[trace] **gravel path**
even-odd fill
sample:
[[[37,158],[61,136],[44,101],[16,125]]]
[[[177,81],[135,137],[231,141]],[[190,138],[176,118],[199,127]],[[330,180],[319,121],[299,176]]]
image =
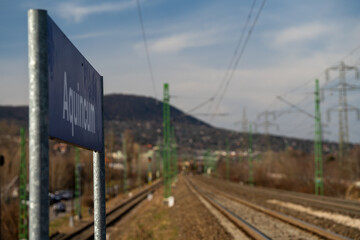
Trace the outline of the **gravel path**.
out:
[[[219,202],[228,209],[233,212],[265,234],[269,237],[273,239],[282,239],[305,240],[316,240],[320,239],[320,238],[293,226],[285,223],[277,219],[243,205],[218,195],[209,194],[212,198]]]
[[[300,204],[305,207],[309,207],[314,208],[314,206],[309,203],[305,201],[300,202],[298,201],[293,201],[292,199],[279,196],[275,193],[271,196],[268,192],[263,194],[256,192],[251,191],[251,188],[245,188],[239,185],[234,183],[230,183],[223,181],[215,179],[203,177],[194,177],[193,179],[211,186],[215,188],[259,205],[282,213],[315,225],[328,230],[353,239],[360,239],[360,230],[356,228],[346,226],[337,222],[327,219],[291,209],[278,204],[274,204],[268,201],[274,199],[283,201],[288,202],[295,202],[296,204]],[[325,211],[325,208],[315,208]],[[354,217],[354,216],[343,214],[347,216]],[[341,212],[341,209],[335,212]],[[326,211],[330,212],[329,210]]]
[[[160,240],[195,240],[202,239],[206,240],[210,239],[217,240],[230,240],[234,239],[230,233],[220,224],[218,220],[190,190],[180,176],[179,181],[172,190],[175,201],[175,205],[171,208],[167,207],[163,201],[163,187],[159,190],[155,192],[151,201],[146,200],[133,210],[120,221],[107,228],[107,239],[115,240],[120,239],[126,239],[149,240],[153,239]],[[238,239],[247,239],[245,238],[235,238]]]
[[[186,185],[182,177],[180,177],[179,181],[173,191],[175,199],[175,205],[170,211],[170,215],[174,223],[178,226],[179,230],[179,239],[195,240],[200,239],[213,239],[215,240],[220,239],[222,240],[233,239],[230,233],[227,232],[224,227],[220,224],[218,220],[190,190]]]
[[[194,195],[196,195],[198,198],[204,205],[217,219],[224,228],[231,234],[234,239],[241,239],[243,240],[250,239],[240,230],[221,213],[216,209],[194,190],[192,189],[190,189]]]

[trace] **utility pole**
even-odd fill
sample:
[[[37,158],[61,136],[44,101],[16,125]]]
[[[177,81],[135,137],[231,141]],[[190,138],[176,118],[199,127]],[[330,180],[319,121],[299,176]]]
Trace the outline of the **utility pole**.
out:
[[[78,217],[79,222],[80,221],[82,217],[81,214],[81,178],[80,171],[81,167],[79,157],[79,151],[78,147],[75,147],[75,211]]]
[[[252,144],[252,126],[253,125],[249,124],[249,141],[248,158],[248,181],[250,186],[253,186],[253,166],[252,151],[253,153]]]
[[[126,193],[127,193],[127,186],[128,188],[127,183],[127,146],[125,136],[125,134],[123,134],[122,144],[123,148],[123,155],[124,159],[123,166],[123,192]]]
[[[254,127],[255,132],[257,129],[257,123],[252,121],[250,121],[247,119],[246,112],[246,108],[243,108],[243,110],[242,119],[234,123],[234,125],[242,124],[241,125],[242,129],[242,133],[246,136],[243,137],[247,138],[249,133],[249,126],[250,122]],[[245,151],[247,151],[248,147],[245,143],[243,147],[244,147]],[[241,160],[239,155],[239,157],[239,163]]]
[[[260,120],[262,116],[264,118],[264,122],[257,125],[260,126],[264,126],[265,132],[265,134],[266,141],[267,147],[269,152],[271,150],[270,146],[269,133],[269,127],[272,126],[276,126],[277,130],[279,130],[279,125],[270,121],[269,122],[269,117],[272,116],[273,116],[273,120],[277,119],[276,118],[276,112],[274,111],[270,111],[266,110],[258,115],[258,120]]]
[[[339,114],[339,156],[340,158],[344,156],[344,153],[348,151],[349,137],[348,115],[348,111],[356,111],[358,116],[358,120],[360,120],[360,112],[359,108],[352,106],[347,103],[347,90],[356,90],[360,89],[358,86],[351,85],[346,82],[346,71],[355,70],[356,78],[359,79],[359,71],[357,67],[353,66],[346,66],[342,60],[338,66],[331,67],[326,70],[326,78],[329,82],[329,74],[331,70],[339,71],[339,81],[335,88],[325,88],[325,90],[334,90],[338,91],[339,97],[339,104],[327,110],[328,120],[330,120],[330,111],[337,111]]]
[[[19,191],[19,205],[20,203],[19,210],[20,210],[19,215],[19,238],[20,240],[24,239],[28,239],[28,222],[27,191],[27,180],[26,159],[26,145],[25,132],[24,128],[20,129],[21,144],[20,165]]]
[[[315,194],[318,195],[324,195],[323,178],[323,171],[322,150],[322,136],[321,119],[320,104],[319,83],[318,79],[316,79],[315,82],[315,135],[314,144],[315,152],[314,150],[315,164]]]
[[[229,143],[227,139],[226,144],[226,180],[229,181]]]
[[[170,100],[169,89],[169,84],[165,83],[164,85],[163,102],[163,165],[164,187],[164,198],[167,199],[171,196],[170,165],[171,155],[170,134],[170,108],[169,104]]]

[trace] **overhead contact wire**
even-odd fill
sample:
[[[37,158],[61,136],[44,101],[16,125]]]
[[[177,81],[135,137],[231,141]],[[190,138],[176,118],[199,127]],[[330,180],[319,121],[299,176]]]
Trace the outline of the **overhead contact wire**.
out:
[[[226,83],[225,87],[218,103],[215,109],[213,116],[211,120],[213,120],[222,101],[226,93],[228,87],[232,79],[234,73],[236,69],[243,54],[248,42],[253,31],[259,18],[265,4],[266,0],[263,0],[263,1],[251,27],[248,32],[248,34],[243,45],[242,46],[241,51],[237,58],[233,68],[232,69],[231,73]]]
[[[152,66],[150,56],[148,49],[147,39],[146,37],[145,30],[143,22],[143,16],[142,18],[141,8],[139,0],[136,1],[137,5],[137,8],[140,22],[142,31],[142,35],[144,43],[148,66],[150,74],[153,90],[155,99],[157,99],[156,87],[155,86],[155,81],[154,79]]]

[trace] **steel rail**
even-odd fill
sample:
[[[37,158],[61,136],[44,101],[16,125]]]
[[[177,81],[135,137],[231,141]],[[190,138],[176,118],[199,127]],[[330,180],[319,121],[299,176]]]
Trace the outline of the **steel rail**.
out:
[[[321,196],[316,196],[317,199],[314,199],[315,195],[312,195],[303,193],[291,192],[291,194],[278,189],[272,189],[270,190],[266,188],[260,187],[257,188],[259,189],[255,189],[251,187],[245,186],[235,186],[237,187],[241,187],[242,189],[246,189],[259,194],[264,194],[265,191],[268,195],[272,195],[276,194],[276,197],[280,196],[299,200],[303,200],[314,203],[321,204],[321,207],[326,208],[338,208],[343,211],[345,210],[353,214],[356,213],[356,214],[360,214],[360,203],[357,202],[352,200],[339,199],[331,198],[333,197]]]
[[[119,219],[123,217],[146,198],[149,193],[159,188],[163,181],[159,180],[150,186],[142,190],[130,198],[126,199],[106,213],[106,226],[109,226],[116,222]],[[94,220],[85,225],[78,228],[71,232],[67,234],[60,233],[56,235],[50,239],[56,240],[83,239],[81,240],[93,239],[94,233]]]
[[[255,227],[222,205],[218,202],[207,195],[196,187],[193,183],[186,179],[185,181],[188,187],[197,193],[215,208],[230,221],[243,232],[247,235],[253,239],[258,240],[266,240],[271,239]]]
[[[220,195],[231,200],[259,211],[278,219],[283,221],[294,226],[317,235],[324,238],[328,239],[337,240],[349,240],[350,238],[334,233],[319,227],[311,224],[292,217],[286,215],[266,208],[239,198],[231,195],[219,190],[212,187],[206,186],[209,190],[210,188],[212,192],[215,192]]]

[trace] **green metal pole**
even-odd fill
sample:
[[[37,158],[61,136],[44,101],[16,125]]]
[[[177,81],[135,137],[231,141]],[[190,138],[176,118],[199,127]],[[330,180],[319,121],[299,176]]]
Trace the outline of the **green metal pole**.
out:
[[[81,220],[81,189],[80,168],[79,151],[78,147],[75,147],[75,211],[78,216],[78,219]]]
[[[123,134],[123,143],[122,141],[123,149],[124,162],[123,165],[124,169],[123,170],[123,192],[126,193],[127,193],[128,186],[127,185],[127,149],[125,136]]]
[[[249,128],[249,147],[248,154],[249,152],[248,163],[248,181],[250,186],[253,186],[253,166],[252,151],[253,153],[252,144],[252,126],[250,123]]]
[[[164,180],[165,187],[164,196],[166,199],[171,196],[171,182],[170,167],[171,155],[170,134],[170,108],[169,104],[170,100],[169,89],[169,84],[165,83],[164,85],[163,106],[163,140],[164,144],[163,155]]]
[[[227,139],[226,144],[226,180],[229,181],[229,143]]]
[[[315,144],[314,148],[315,166],[315,194],[318,195],[323,195],[324,193],[323,178],[323,170],[322,149],[322,136],[321,119],[320,104],[319,83],[318,79],[316,79],[315,82],[315,139],[314,144]]]
[[[27,180],[26,159],[26,145],[25,132],[24,128],[20,129],[21,144],[20,165],[19,191],[19,196],[20,200],[19,204],[20,204],[19,208],[20,212],[18,213],[20,214],[19,221],[19,239],[28,239],[28,208],[26,203],[27,201],[27,192],[26,188],[27,184]]]

